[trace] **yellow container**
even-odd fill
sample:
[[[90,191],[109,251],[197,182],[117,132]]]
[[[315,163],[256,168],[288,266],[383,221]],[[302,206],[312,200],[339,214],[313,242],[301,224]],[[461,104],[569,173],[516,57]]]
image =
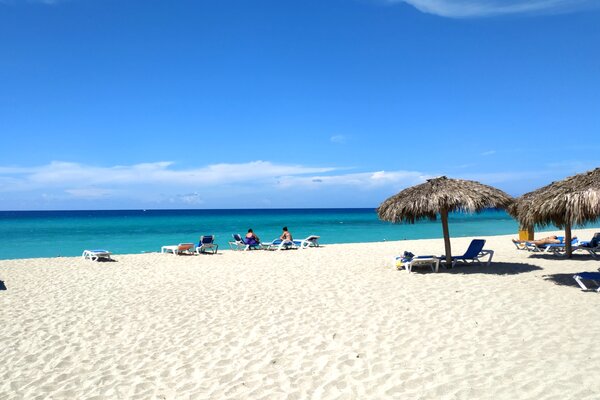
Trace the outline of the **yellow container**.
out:
[[[519,240],[534,240],[534,231],[533,227],[529,228],[525,228],[521,227],[519,231]]]

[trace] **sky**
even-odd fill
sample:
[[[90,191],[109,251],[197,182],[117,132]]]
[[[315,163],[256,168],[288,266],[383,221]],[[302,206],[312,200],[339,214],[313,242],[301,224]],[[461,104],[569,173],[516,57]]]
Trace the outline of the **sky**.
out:
[[[402,189],[437,176],[477,180],[517,196],[551,182],[600,166],[600,8],[597,0],[188,0],[0,0],[0,210],[362,207],[374,207]]]

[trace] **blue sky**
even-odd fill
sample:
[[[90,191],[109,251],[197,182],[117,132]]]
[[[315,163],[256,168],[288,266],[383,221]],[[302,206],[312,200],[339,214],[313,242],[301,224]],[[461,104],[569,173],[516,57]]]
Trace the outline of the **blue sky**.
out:
[[[596,1],[558,0],[388,0],[266,1],[220,0],[198,1],[140,1],[82,0],[46,1],[0,0],[0,210],[151,208],[373,207],[403,188],[438,175],[479,180],[517,196],[547,183],[600,166],[600,10]]]

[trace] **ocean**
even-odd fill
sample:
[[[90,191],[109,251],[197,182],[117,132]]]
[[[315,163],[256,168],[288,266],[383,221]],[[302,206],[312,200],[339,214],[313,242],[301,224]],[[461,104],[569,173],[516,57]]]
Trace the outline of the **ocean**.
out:
[[[160,251],[161,246],[189,242],[197,242],[201,235],[215,235],[220,250],[227,249],[233,233],[245,234],[250,227],[265,242],[280,236],[282,226],[287,226],[295,239],[302,239],[312,234],[321,235],[320,242],[324,244],[366,242],[411,239],[442,238],[441,222],[422,221],[415,224],[392,224],[378,220],[375,209],[263,209],[241,210],[132,210],[90,211],[0,211],[0,259],[8,259],[65,256],[79,256],[84,249],[106,249],[116,254],[130,254]],[[518,224],[505,211],[487,210],[479,214],[452,213],[449,218],[450,237],[469,237],[508,234],[517,234]]]

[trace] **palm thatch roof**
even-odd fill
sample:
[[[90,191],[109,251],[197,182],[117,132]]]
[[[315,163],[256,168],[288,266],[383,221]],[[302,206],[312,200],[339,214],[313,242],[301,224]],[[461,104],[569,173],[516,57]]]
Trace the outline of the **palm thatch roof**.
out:
[[[498,189],[475,181],[456,179],[451,179],[444,176],[428,180],[425,183],[408,188],[387,199],[376,209],[380,219],[393,222],[406,222],[411,223],[423,219],[436,220],[438,214],[445,210],[446,212],[461,211],[473,213],[482,211],[487,208],[507,208],[512,202],[512,197]]]
[[[600,220],[600,167],[590,171],[569,177],[561,181],[557,181],[522,196],[509,208],[509,213],[517,219],[522,226],[542,226],[555,225],[561,228],[569,227],[595,221]]]
[[[447,266],[451,264],[452,256],[448,225],[448,213],[454,211],[477,212],[487,208],[507,208],[512,202],[512,198],[501,190],[474,181],[455,179],[451,179],[444,176],[438,178],[430,179],[425,183],[408,188],[387,199],[378,207],[377,212],[380,219],[393,222],[406,222],[413,223],[418,220],[424,219],[435,220],[440,213],[442,224],[445,248],[445,255]]]
[[[523,227],[547,226],[552,224],[565,229],[565,248],[567,256],[571,257],[572,252],[571,241],[571,227],[600,219],[600,167],[596,169],[555,182],[521,196],[509,209],[509,213],[515,217]]]

